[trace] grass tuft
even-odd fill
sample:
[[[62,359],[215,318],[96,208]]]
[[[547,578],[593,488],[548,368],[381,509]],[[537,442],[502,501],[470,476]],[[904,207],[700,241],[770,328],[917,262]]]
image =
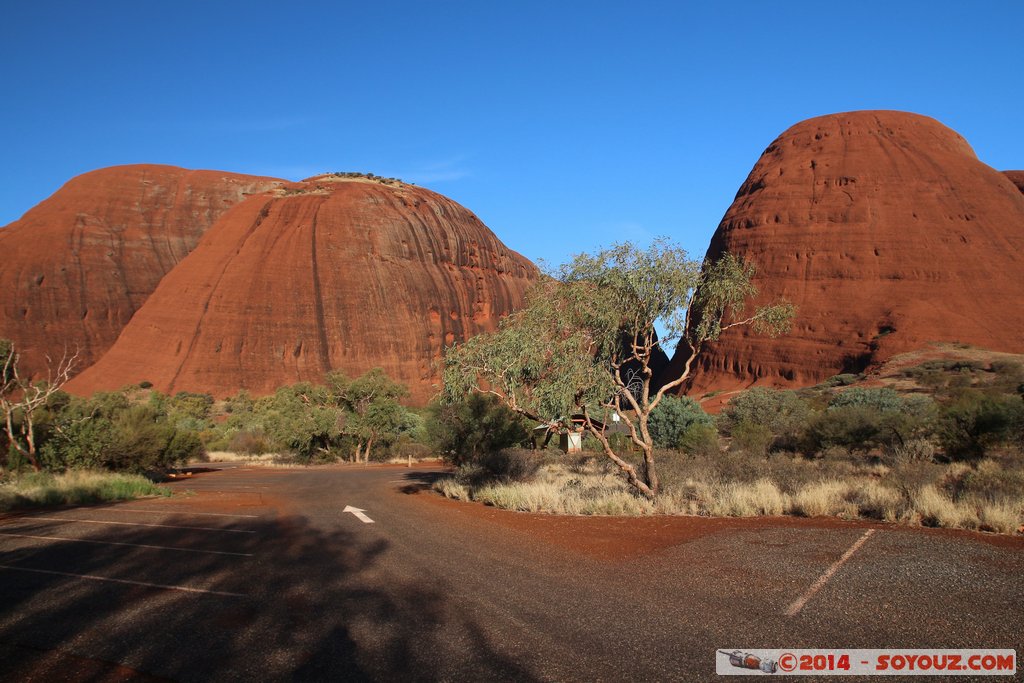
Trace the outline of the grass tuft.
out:
[[[1024,493],[1019,484],[1020,470],[1014,465],[987,459],[973,466],[959,463],[946,465],[913,459],[890,466],[839,453],[833,460],[780,455],[757,459],[724,452],[713,458],[676,458],[663,460],[664,490],[653,502],[635,494],[607,462],[589,457],[546,464],[528,481],[497,481],[478,468],[466,468],[436,482],[433,489],[450,498],[478,502],[509,510],[563,514],[632,516],[654,514],[746,517],[789,514],[809,517],[826,516],[884,521],[904,524],[980,530],[1013,534],[1024,524]]]
[[[140,475],[83,470],[66,472],[62,474],[34,473],[23,475],[0,486],[0,511],[30,507],[65,505],[77,505],[128,500],[150,496],[170,496],[170,490],[158,486]]]

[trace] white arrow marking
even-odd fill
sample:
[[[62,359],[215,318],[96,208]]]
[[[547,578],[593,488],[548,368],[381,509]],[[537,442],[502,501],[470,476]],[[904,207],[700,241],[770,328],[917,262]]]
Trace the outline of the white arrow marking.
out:
[[[352,506],[346,506],[343,511],[343,513],[352,513],[353,515],[364,523],[374,523],[374,521],[365,514],[365,510],[360,509]]]

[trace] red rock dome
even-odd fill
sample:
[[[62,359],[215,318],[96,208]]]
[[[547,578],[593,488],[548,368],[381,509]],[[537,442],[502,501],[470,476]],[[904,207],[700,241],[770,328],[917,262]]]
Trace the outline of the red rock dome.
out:
[[[191,251],[204,233],[226,210],[252,193],[279,186],[285,181],[214,171],[193,171],[169,166],[133,165],[107,168],[77,176],[18,220],[0,229],[0,338],[12,338],[22,353],[25,369],[40,374],[48,356],[58,361],[65,349],[80,351],[79,370],[102,356],[163,276]]]
[[[1012,181],[1015,173],[1003,174],[980,162],[963,137],[929,117],[894,111],[860,111],[819,117],[792,126],[767,148],[747,178],[713,236],[708,257],[728,251],[755,263],[761,304],[784,297],[799,307],[791,334],[775,339],[755,335],[744,329],[729,330],[699,358],[687,392],[694,395],[758,384],[777,386],[809,386],[837,373],[861,371],[868,365],[934,341],[957,341],[1000,351],[1024,353],[1024,195]],[[678,372],[684,358],[675,357],[671,367]]]
[[[86,393],[146,380],[165,393],[186,390],[228,395],[243,389],[262,394],[296,381],[319,381],[328,370],[339,369],[355,375],[377,366],[410,387],[414,402],[424,403],[437,391],[443,347],[494,327],[499,319],[522,304],[523,294],[538,273],[534,265],[502,244],[474,214],[453,201],[426,189],[400,183],[335,174],[313,178],[249,199],[231,209],[208,231],[194,251],[164,278],[106,355],[67,386],[73,392]]]
[[[1024,193],[1024,171],[1004,171],[1004,174]]]

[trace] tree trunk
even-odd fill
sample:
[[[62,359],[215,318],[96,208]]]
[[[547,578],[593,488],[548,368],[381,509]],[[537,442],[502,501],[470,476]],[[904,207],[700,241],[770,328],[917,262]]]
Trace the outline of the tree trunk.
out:
[[[660,492],[660,482],[656,472],[655,462],[653,456],[653,448],[649,446],[644,449],[644,478],[645,482],[652,492],[656,495]]]
[[[31,464],[36,472],[42,471],[38,461],[36,447],[34,436],[34,426],[30,415],[26,415],[23,425],[23,429],[25,433],[26,442],[28,446],[28,456]]]
[[[31,421],[27,422],[28,427],[26,429],[26,423],[21,424],[21,433],[26,437],[27,449],[21,445],[14,432],[13,419],[13,410],[6,412],[6,422],[5,427],[9,442],[20,454],[26,457],[33,468],[36,472],[42,471],[35,453],[35,446],[33,432],[31,425]]]
[[[368,463],[369,461],[370,453],[374,438],[373,440],[372,436],[371,438],[367,440],[366,446],[364,452],[364,462]]]

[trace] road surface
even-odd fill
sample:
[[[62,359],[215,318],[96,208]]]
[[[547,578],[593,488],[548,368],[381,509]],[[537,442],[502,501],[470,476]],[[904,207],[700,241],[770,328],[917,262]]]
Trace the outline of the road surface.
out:
[[[711,521],[685,518],[568,518],[510,513],[440,499],[424,489],[438,470],[394,468],[256,469],[228,466],[173,484],[175,497],[9,516],[0,520],[0,680],[350,681],[371,680],[533,681],[714,680],[715,650],[742,648],[1017,648],[1024,642],[1024,544],[1018,539],[812,520]]]

